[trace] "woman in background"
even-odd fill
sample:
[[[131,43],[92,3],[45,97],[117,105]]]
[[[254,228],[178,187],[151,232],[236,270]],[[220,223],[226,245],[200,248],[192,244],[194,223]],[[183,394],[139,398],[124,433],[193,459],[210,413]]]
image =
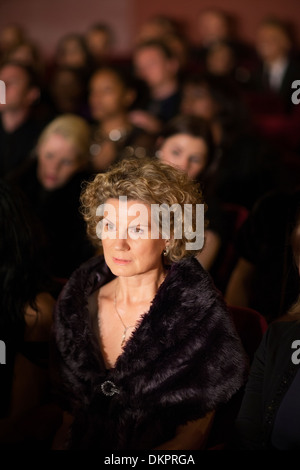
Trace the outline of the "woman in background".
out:
[[[192,116],[179,115],[166,125],[157,142],[158,146],[158,150],[156,154],[160,160],[184,171],[190,179],[201,183],[201,187],[204,194],[205,201],[208,207],[207,213],[208,225],[205,232],[205,246],[197,256],[202,265],[205,269],[212,270],[220,252],[225,236],[225,223],[221,207],[216,198],[211,196],[207,198],[207,191],[210,195],[209,188],[209,176],[213,170],[215,159],[215,147],[212,134],[209,123],[204,119],[200,117]]]
[[[85,226],[79,211],[79,199],[83,183],[90,177],[89,162],[90,129],[85,120],[77,115],[61,115],[52,121],[44,130],[40,136],[36,148],[36,158],[29,161],[28,165],[12,177],[13,182],[24,192],[29,201],[31,208],[38,217],[43,227],[47,240],[47,258],[49,266],[49,270],[54,277],[61,278],[67,278],[76,267],[91,256],[94,252],[85,235]]]

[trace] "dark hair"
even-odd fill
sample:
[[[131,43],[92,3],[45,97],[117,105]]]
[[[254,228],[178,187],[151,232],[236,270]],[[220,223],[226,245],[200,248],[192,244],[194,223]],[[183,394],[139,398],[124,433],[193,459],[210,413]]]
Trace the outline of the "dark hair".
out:
[[[292,43],[294,39],[293,34],[292,27],[289,23],[274,16],[269,16],[264,18],[263,19],[259,25],[260,28],[265,27],[271,27],[275,28],[279,30],[280,30]]]
[[[92,32],[93,31],[98,32],[102,32],[108,35],[109,39],[109,42],[112,43],[114,37],[113,32],[111,28],[108,24],[104,23],[94,23],[88,28],[88,32]]]
[[[39,75],[35,68],[31,65],[25,64],[16,60],[10,59],[6,59],[8,60],[3,61],[0,66],[0,70],[8,66],[11,66],[19,68],[26,74],[28,82],[28,88],[36,88],[34,87],[40,88],[41,86],[41,80]]]
[[[165,126],[163,130],[160,134],[161,138],[166,139],[178,134],[185,134],[196,138],[200,138],[204,140],[208,148],[207,162],[206,169],[208,169],[213,161],[215,156],[215,146],[211,129],[210,125],[204,118],[188,115],[178,115],[169,121]]]
[[[0,306],[0,325],[1,339],[11,339],[11,334],[20,341],[23,336],[25,324],[24,316],[27,305],[36,310],[35,301],[37,294],[43,290],[46,284],[46,276],[41,266],[42,260],[43,234],[37,222],[27,206],[26,199],[19,189],[0,178],[0,231],[1,235],[0,248],[0,257],[1,261],[0,270],[1,295]]]
[[[170,47],[166,41],[157,39],[150,39],[152,40],[147,40],[140,43],[135,47],[135,52],[145,49],[149,48],[153,48],[157,49],[164,55],[166,59],[171,59],[176,58],[175,54],[171,47]]]

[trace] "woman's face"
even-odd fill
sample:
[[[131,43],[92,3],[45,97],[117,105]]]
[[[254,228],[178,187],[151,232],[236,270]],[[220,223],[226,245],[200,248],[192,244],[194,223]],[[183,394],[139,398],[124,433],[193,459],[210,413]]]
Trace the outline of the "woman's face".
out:
[[[77,172],[81,165],[80,164],[76,150],[72,142],[59,134],[52,134],[38,147],[38,167],[37,172],[40,183],[48,190],[54,190],[64,186],[73,175]]]
[[[104,208],[104,218],[102,222],[102,228],[100,232],[105,260],[108,266],[114,275],[128,277],[136,276],[150,272],[162,268],[162,258],[161,256],[166,244],[166,240],[159,238],[155,238],[151,237],[151,206],[140,201],[136,200],[122,200],[111,198],[106,201]],[[137,206],[133,207],[137,203],[143,210],[136,212]]]
[[[164,141],[160,148],[160,159],[164,162],[180,169],[187,173],[190,179],[196,179],[204,170],[207,164],[208,156],[208,146],[202,138],[194,137],[187,134],[177,134],[164,140]]]

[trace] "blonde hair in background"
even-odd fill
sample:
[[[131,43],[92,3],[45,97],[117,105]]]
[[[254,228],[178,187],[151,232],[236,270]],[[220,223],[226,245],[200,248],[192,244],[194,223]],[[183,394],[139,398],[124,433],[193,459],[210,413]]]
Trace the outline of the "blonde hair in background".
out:
[[[91,140],[91,134],[90,127],[84,119],[74,114],[65,114],[56,118],[47,125],[40,135],[37,145],[37,150],[52,134],[58,134],[64,137],[72,143],[77,153],[78,159],[83,165],[87,165],[90,159],[89,149]]]

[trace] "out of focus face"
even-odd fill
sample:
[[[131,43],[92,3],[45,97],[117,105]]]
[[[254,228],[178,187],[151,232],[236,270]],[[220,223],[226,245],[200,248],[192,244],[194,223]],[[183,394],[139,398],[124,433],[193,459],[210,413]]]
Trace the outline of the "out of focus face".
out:
[[[191,136],[187,134],[177,134],[166,139],[163,143],[160,149],[160,159],[164,162],[182,170],[192,179],[196,179],[203,171],[207,165],[208,155],[208,149],[207,145],[203,139]]]
[[[153,270],[161,268],[162,264],[162,253],[165,247],[165,240],[161,238],[156,239],[151,237],[151,206],[138,200],[130,200],[124,201],[111,198],[106,201],[105,206],[109,208],[104,212],[104,216],[102,228],[102,243],[105,260],[112,273],[118,276],[131,277],[147,273]],[[135,204],[141,205],[145,210],[138,214],[133,214]],[[139,224],[134,220],[139,216]],[[138,233],[142,236],[137,238]]]
[[[215,12],[205,12],[199,16],[198,23],[198,30],[202,40],[203,44],[208,44],[215,41],[224,39],[229,36],[229,28],[226,19],[222,15]]]
[[[29,107],[32,103],[36,97],[37,91],[32,92],[33,88],[29,87],[29,80],[25,71],[21,68],[17,66],[13,65],[5,65],[0,71],[0,80],[4,81],[6,88],[6,104],[1,106],[1,110],[11,110],[11,111]]]
[[[263,26],[259,29],[257,39],[257,50],[262,59],[268,61],[272,61],[285,56],[289,49],[290,45],[289,40],[281,29],[270,25],[268,26]]]
[[[90,30],[86,35],[86,40],[88,48],[92,56],[96,59],[100,59],[104,57],[108,54],[110,46],[110,39],[108,34],[104,31]]]
[[[183,89],[181,105],[181,112],[186,115],[190,115],[204,118],[210,121],[213,119],[217,111],[217,106],[206,87],[203,85],[186,84]]]
[[[103,71],[95,74],[90,81],[90,89],[89,102],[93,118],[97,120],[101,120],[105,118],[115,116],[122,112],[130,105],[129,94],[118,78],[113,72],[107,71]]]
[[[176,75],[177,70],[176,65],[176,61],[167,58],[162,51],[155,47],[148,47],[136,51],[134,59],[136,73],[138,77],[146,82],[150,88],[158,86],[164,83],[168,80]]]
[[[75,148],[72,142],[68,139],[59,134],[52,134],[43,142],[42,142],[38,149],[38,164],[37,175],[40,182],[44,188],[51,191],[63,187],[79,169],[81,165]]]
[[[60,49],[58,56],[58,64],[61,65],[73,67],[82,67],[86,65],[86,57],[84,52],[81,47],[79,42],[74,39],[67,39],[63,44]]]

